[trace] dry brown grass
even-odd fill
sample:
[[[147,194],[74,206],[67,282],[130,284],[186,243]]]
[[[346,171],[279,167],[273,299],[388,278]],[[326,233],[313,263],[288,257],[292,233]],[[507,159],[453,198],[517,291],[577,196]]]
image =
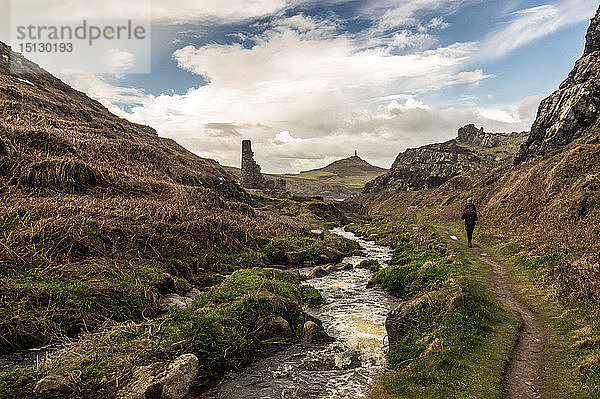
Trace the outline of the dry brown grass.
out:
[[[43,343],[62,334],[74,334],[107,320],[139,320],[156,314],[158,277],[164,272],[201,284],[204,276],[223,271],[219,264],[221,254],[255,252],[273,238],[300,235],[312,228],[305,222],[273,212],[253,209],[251,198],[217,162],[195,156],[172,140],[160,138],[152,128],[131,123],[112,114],[103,106],[48,74],[30,74],[35,67],[25,61],[22,75],[10,75],[7,59],[0,56],[0,352]],[[9,49],[0,42],[0,55],[9,55]]]

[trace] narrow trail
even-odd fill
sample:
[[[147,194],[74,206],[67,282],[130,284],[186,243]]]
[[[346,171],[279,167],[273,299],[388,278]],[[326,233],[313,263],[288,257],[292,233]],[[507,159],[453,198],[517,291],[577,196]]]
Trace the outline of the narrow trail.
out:
[[[546,398],[542,390],[541,377],[544,360],[545,332],[544,324],[539,315],[513,294],[514,288],[510,280],[508,268],[503,264],[493,259],[475,244],[471,251],[473,256],[491,266],[494,274],[493,281],[493,286],[490,291],[495,295],[502,304],[519,312],[523,319],[523,325],[509,364],[505,371],[504,382],[505,399],[529,399]],[[466,245],[463,241],[459,241]]]

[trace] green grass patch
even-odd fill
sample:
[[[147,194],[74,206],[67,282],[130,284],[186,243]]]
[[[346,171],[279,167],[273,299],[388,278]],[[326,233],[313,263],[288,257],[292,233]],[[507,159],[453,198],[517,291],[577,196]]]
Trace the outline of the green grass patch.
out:
[[[290,340],[290,336],[264,337],[264,330],[270,321],[279,316],[283,317],[290,325],[291,330],[300,333],[304,320],[302,309],[303,291],[299,287],[298,277],[292,274],[270,269],[237,270],[221,284],[212,288],[196,299],[190,308],[183,310],[172,307],[168,314],[143,323],[128,323],[116,325],[101,333],[85,334],[73,345],[41,363],[39,367],[27,370],[23,375],[30,377],[18,380],[14,371],[0,373],[0,396],[22,390],[24,396],[30,395],[35,382],[44,376],[52,374],[75,376],[74,385],[80,394],[113,386],[119,380],[124,381],[133,367],[171,359],[185,353],[193,353],[199,358],[201,376],[218,377],[228,370],[235,369],[253,358],[263,339]]]
[[[364,260],[362,261],[356,266],[357,268],[366,269],[370,270],[373,274],[381,270],[381,266],[377,260],[373,259],[368,259],[370,260]]]
[[[450,247],[447,256],[428,249],[417,248],[408,243],[408,235],[401,235],[389,266],[376,273],[372,279],[373,283],[381,284],[386,290],[409,300],[399,310],[402,330],[397,342],[388,353],[389,370],[380,378],[371,392],[370,398],[501,398],[503,369],[508,362],[518,335],[521,319],[517,312],[503,307],[487,290],[491,280],[492,273],[488,265],[470,257],[465,249],[453,242],[447,242]],[[438,230],[434,228],[431,233],[439,236]]]
[[[316,308],[326,303],[326,299],[321,295],[320,291],[310,285],[300,286],[303,301],[308,307],[312,308]]]

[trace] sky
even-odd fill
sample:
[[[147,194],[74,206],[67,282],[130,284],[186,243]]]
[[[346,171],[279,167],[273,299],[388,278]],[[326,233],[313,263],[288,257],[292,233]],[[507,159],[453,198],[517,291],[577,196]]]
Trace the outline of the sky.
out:
[[[152,2],[150,73],[127,73],[134,59],[128,60],[121,70],[100,74],[82,71],[50,70],[72,86],[88,94],[122,117],[154,127],[160,136],[172,138],[196,154],[215,159],[224,165],[239,166],[242,139],[251,139],[257,160],[265,172],[288,173],[324,166],[331,161],[352,155],[358,149],[359,155],[376,166],[389,167],[398,153],[408,148],[455,138],[458,128],[471,122],[491,132],[525,131],[530,129],[540,101],[557,88],[583,52],[586,30],[600,0],[258,0],[156,0]],[[121,15],[136,14],[135,1],[115,3]],[[64,7],[60,17],[76,20],[75,7]],[[0,34],[2,41],[11,41],[5,28]]]

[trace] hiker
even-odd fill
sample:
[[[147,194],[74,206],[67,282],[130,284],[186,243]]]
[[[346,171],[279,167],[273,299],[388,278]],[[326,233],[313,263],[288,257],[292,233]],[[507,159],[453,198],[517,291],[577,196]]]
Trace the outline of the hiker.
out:
[[[465,228],[467,233],[468,243],[468,247],[472,249],[472,236],[476,223],[478,219],[475,206],[472,198],[468,198],[461,218],[463,220],[465,220]]]

